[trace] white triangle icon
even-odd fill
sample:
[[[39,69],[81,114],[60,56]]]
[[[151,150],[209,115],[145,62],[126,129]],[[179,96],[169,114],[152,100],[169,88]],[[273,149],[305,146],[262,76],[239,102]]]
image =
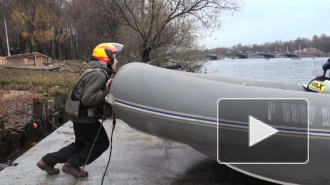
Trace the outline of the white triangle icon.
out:
[[[263,140],[277,133],[278,131],[278,130],[270,126],[255,118],[251,116],[249,116],[249,147],[250,147]]]

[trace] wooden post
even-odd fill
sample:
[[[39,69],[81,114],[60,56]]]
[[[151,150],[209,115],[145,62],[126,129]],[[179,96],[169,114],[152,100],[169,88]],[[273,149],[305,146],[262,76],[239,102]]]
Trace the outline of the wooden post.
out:
[[[0,129],[5,129],[5,123],[4,125],[5,120],[3,116],[1,114],[0,116]]]

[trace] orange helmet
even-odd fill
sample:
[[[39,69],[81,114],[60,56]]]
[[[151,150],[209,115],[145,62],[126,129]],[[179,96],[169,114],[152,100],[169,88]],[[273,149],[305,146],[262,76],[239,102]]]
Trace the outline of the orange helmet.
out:
[[[123,45],[118,43],[103,43],[98,45],[94,48],[92,56],[93,56],[100,60],[109,65],[112,65],[114,61],[113,54],[120,52],[123,48]]]

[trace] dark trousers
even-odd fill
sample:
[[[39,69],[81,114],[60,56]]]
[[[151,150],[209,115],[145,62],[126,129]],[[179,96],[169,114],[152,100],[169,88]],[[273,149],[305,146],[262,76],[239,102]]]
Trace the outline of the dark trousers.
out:
[[[79,167],[84,165],[88,156],[92,146],[95,138],[101,125],[101,129],[90,156],[86,164],[89,164],[95,160],[105,151],[106,151],[109,146],[109,140],[106,132],[104,128],[99,121],[92,124],[73,123],[74,132],[75,136],[75,142],[72,143],[56,152],[46,154],[42,159],[44,163],[50,166],[54,166],[58,163],[63,163],[68,162],[75,167]]]

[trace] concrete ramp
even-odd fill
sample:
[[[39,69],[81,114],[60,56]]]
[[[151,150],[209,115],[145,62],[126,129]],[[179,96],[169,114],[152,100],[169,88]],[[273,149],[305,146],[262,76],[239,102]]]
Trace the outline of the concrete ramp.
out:
[[[104,180],[104,185],[113,184],[172,184],[176,185],[189,184],[269,184],[236,172],[223,165],[221,165],[186,145],[144,134],[133,129],[119,119],[115,128],[113,142],[113,151],[111,161]],[[60,171],[60,175],[50,176],[45,172],[39,169],[36,165],[37,161],[44,155],[49,152],[53,152],[74,141],[73,126],[72,122],[68,122],[48,136],[20,157],[13,162],[19,165],[5,168],[0,174],[0,185],[9,185],[26,184],[30,185],[45,184],[67,185],[74,184],[76,179]],[[109,156],[109,148],[103,155],[91,164],[86,166],[85,170],[89,172],[89,177],[78,180],[77,184],[96,185],[101,184],[103,174],[107,164]],[[104,124],[109,136],[112,128],[112,120],[107,120]],[[57,164],[56,167],[61,169],[63,164]]]

